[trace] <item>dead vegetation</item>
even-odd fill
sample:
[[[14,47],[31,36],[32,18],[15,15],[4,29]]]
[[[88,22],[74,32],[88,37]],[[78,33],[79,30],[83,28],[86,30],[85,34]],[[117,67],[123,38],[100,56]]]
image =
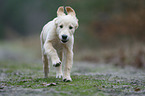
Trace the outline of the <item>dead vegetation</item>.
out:
[[[123,68],[126,66],[132,66],[138,68],[145,68],[145,46],[141,46],[140,44],[135,44],[129,47],[121,47],[121,46],[117,48],[104,48],[103,50],[103,48],[90,51],[81,51],[77,54],[83,54],[75,57],[80,57],[78,58],[80,59],[78,60],[85,61],[86,61],[98,63],[103,62],[107,64],[114,64],[115,66],[119,66]],[[79,59],[77,58],[75,58],[77,59]]]

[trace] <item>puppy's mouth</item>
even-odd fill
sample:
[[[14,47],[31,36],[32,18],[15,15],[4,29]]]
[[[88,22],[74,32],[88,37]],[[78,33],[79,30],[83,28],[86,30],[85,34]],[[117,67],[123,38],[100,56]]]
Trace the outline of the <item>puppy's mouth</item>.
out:
[[[62,43],[65,43],[69,40],[61,40]]]

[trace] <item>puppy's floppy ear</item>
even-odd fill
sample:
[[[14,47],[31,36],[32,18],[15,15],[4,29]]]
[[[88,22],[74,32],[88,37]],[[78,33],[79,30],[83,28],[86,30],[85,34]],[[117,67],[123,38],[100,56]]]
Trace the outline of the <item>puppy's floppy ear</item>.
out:
[[[67,12],[67,14],[72,16],[76,16],[76,14],[74,10],[69,6],[66,6],[65,8]]]
[[[56,26],[57,26],[58,23],[57,18],[53,18],[55,19],[53,20]]]
[[[77,25],[76,24],[75,28],[76,30],[79,26],[78,22]]]
[[[57,16],[61,16],[65,15],[64,11],[64,7],[62,6],[60,6],[57,11]]]

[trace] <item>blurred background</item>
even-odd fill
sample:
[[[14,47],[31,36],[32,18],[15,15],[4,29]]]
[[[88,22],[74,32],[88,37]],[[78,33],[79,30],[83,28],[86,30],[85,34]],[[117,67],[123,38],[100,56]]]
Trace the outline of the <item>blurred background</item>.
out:
[[[38,62],[42,63],[41,60],[41,53],[39,36],[43,26],[49,21],[56,17],[56,11],[59,6],[70,6],[76,11],[77,17],[79,20],[79,27],[76,31],[75,36],[74,53],[74,61],[83,61],[94,62],[97,64],[101,63],[110,64],[117,66],[123,67],[128,66],[132,66],[138,68],[145,68],[145,0],[0,0],[0,64],[16,62],[24,63],[28,62],[34,63]]]

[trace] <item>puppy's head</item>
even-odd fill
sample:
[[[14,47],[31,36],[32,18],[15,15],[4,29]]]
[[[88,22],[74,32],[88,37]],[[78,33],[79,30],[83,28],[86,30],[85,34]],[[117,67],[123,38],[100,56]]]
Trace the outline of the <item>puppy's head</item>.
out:
[[[71,38],[75,31],[78,27],[78,19],[76,17],[75,11],[70,7],[65,7],[67,14],[67,16],[64,12],[64,8],[63,7],[59,7],[57,11],[57,17],[55,21],[56,27],[56,31],[59,38],[62,43],[65,43],[70,40],[68,39],[72,39]]]

